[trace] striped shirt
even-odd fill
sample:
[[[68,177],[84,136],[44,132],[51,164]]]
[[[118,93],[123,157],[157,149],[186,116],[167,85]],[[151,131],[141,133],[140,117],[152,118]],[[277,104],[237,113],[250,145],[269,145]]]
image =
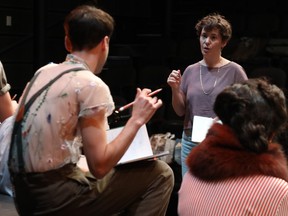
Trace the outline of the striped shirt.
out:
[[[233,178],[221,181],[211,182],[203,181],[193,176],[188,171],[183,178],[182,184],[179,193],[178,212],[179,216],[288,216],[288,183],[281,179],[269,176],[260,175],[247,177]]]

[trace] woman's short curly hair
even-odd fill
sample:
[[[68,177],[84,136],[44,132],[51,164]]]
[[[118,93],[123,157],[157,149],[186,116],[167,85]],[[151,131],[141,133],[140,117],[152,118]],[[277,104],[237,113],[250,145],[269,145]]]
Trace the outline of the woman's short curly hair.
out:
[[[223,41],[227,41],[227,42],[231,39],[232,35],[232,27],[230,23],[224,16],[219,14],[219,13],[214,12],[204,17],[196,23],[195,27],[197,35],[200,36],[201,34],[202,29],[204,29],[208,31],[210,31],[215,28],[219,29],[219,31]]]

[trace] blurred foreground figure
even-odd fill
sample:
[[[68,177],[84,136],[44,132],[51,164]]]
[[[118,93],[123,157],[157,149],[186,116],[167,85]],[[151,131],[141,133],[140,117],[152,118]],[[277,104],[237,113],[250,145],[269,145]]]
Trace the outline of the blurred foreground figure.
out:
[[[288,174],[287,161],[281,145],[273,142],[273,138],[281,128],[285,126],[287,119],[286,103],[284,93],[277,87],[261,79],[252,79],[225,88],[217,97],[214,106],[215,113],[222,123],[216,123],[210,128],[206,137],[201,143],[190,152],[187,159],[189,170],[185,175],[179,193],[178,211],[180,216],[212,216],[259,215],[272,216],[287,215],[288,209]]]

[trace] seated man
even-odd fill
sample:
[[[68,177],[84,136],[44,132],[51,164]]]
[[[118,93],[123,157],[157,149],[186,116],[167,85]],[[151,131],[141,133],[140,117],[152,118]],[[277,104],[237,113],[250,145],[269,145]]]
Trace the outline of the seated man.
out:
[[[84,5],[76,8],[69,13],[64,22],[66,48],[69,53],[64,62],[57,64],[49,64],[39,69],[34,76],[35,82],[30,82],[21,97],[19,111],[16,115],[15,125],[19,126],[19,130],[15,130],[16,137],[13,133],[8,163],[15,195],[14,200],[20,215],[31,215],[76,216],[113,215],[121,213],[125,215],[158,216],[165,216],[174,183],[173,171],[168,164],[160,160],[143,161],[116,166],[130,145],[138,131],[143,125],[147,123],[162,104],[162,100],[148,95],[152,90],[137,88],[131,115],[120,134],[108,143],[106,131],[108,127],[107,117],[111,115],[115,107],[109,88],[97,75],[101,72],[108,55],[110,38],[114,28],[114,19],[104,11],[88,5]],[[90,173],[86,173],[77,166],[82,148],[86,158]],[[73,69],[68,73],[64,74],[56,80],[37,97],[32,97],[46,84],[67,69]],[[32,105],[23,109],[24,103]],[[35,99],[29,104],[30,98]]]

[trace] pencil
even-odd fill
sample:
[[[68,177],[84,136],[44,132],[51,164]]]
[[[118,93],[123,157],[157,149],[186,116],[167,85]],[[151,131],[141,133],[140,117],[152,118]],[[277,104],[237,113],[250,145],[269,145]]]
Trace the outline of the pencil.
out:
[[[133,107],[134,102],[135,101],[131,102],[121,107],[120,107],[118,111],[120,112],[125,110],[131,107],[132,105]],[[148,96],[153,96],[163,90],[162,89],[161,87],[160,89],[158,89],[154,91],[149,93]]]
[[[17,94],[16,94],[10,99],[13,100],[17,97]]]

